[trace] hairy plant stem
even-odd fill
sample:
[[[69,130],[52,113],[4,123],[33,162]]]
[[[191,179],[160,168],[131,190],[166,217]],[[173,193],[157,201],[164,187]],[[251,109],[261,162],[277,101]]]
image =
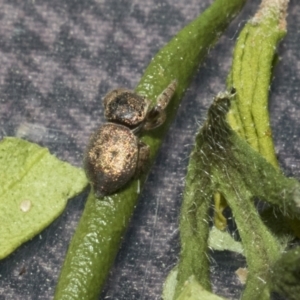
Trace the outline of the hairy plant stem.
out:
[[[246,139],[249,144],[262,155],[272,164],[277,167],[278,165],[273,143],[268,110],[268,97],[270,84],[276,56],[276,49],[279,42],[286,33],[286,26],[285,21],[287,4],[288,0],[263,0],[259,9],[255,16],[245,25],[238,38],[234,51],[232,66],[228,80],[228,88],[234,86],[237,91],[236,98],[232,105],[231,111],[228,116],[228,120],[233,129],[241,136]]]
[[[288,214],[300,218],[300,185],[298,181],[286,177],[232,130],[226,119],[234,94],[226,93],[217,95],[208,112],[207,120],[196,137],[196,142],[189,165],[180,222],[182,250],[178,267],[177,287],[175,296],[179,295],[185,281],[192,275],[205,288],[209,290],[210,286],[206,276],[208,263],[206,239],[208,234],[207,211],[214,191],[225,197],[233,213],[242,240],[244,251],[247,261],[249,274],[242,299],[269,299],[269,284],[272,267],[281,255],[282,247],[280,241],[269,229],[262,220],[254,205],[254,199],[262,199],[280,208],[283,214]]]

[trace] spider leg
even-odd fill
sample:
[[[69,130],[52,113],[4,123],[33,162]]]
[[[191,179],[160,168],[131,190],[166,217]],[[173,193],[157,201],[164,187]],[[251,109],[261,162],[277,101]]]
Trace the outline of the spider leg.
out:
[[[147,130],[145,131],[151,130],[163,124],[166,118],[166,114],[164,110],[163,110],[159,107],[155,106],[154,108],[150,110],[148,114],[147,119],[143,126],[143,130]]]
[[[165,121],[166,117],[165,109],[167,106],[170,100],[174,94],[177,86],[177,80],[173,80],[163,91],[157,98],[157,103],[148,113],[143,126],[143,130],[150,130],[155,128],[161,125]]]
[[[139,149],[138,156],[137,167],[135,173],[135,177],[139,177],[142,173],[144,173],[149,166],[150,148],[148,145],[140,141],[139,140],[138,149]]]
[[[157,102],[156,107],[158,107],[162,110],[164,110],[167,106],[170,100],[174,94],[176,90],[177,84],[177,80],[175,79],[169,84],[157,98]]]

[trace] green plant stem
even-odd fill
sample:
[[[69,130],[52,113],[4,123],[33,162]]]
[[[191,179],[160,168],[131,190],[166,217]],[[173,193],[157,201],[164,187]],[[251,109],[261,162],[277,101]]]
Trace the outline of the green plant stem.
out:
[[[270,266],[274,264],[279,257],[281,248],[279,243],[263,223],[254,205],[253,201],[251,201],[252,196],[243,182],[243,178],[238,178],[236,172],[233,179],[230,174],[232,170],[228,169],[228,172],[220,174],[219,170],[215,170],[217,174],[220,185],[219,189],[226,198],[231,209],[241,237],[245,255],[247,260],[248,272],[246,287],[242,295],[242,300],[263,299],[269,299],[270,295],[266,289],[270,274]],[[239,183],[233,186],[231,185],[234,180]]]
[[[179,295],[183,286],[188,278],[193,275],[202,287],[208,291],[212,290],[209,277],[209,261],[207,253],[208,247],[209,225],[209,216],[208,212],[211,202],[211,196],[213,192],[212,187],[210,184],[210,178],[207,177],[206,168],[201,168],[203,164],[201,151],[196,144],[191,154],[187,173],[184,193],[180,216],[180,233],[181,245],[180,262],[178,266],[177,284],[176,288],[175,297]]]
[[[245,25],[239,36],[234,50],[232,67],[226,83],[229,90],[232,86],[236,89],[237,93],[228,116],[228,121],[232,128],[273,165],[278,167],[277,158],[275,152],[270,125],[268,109],[268,98],[269,90],[276,53],[276,46],[286,33],[286,29],[285,20],[287,0],[263,0],[259,9],[255,16]],[[221,203],[222,198],[219,194],[215,194],[215,225],[221,230],[226,229],[226,222],[222,214],[225,205]]]
[[[255,16],[244,27],[239,36],[235,47],[231,72],[228,78],[228,88],[235,87],[237,91],[236,101],[232,105],[231,111],[228,116],[229,122],[234,130],[240,134],[251,146],[265,157],[273,166],[278,166],[276,155],[274,149],[269,119],[268,106],[268,98],[269,90],[276,53],[276,48],[279,41],[283,38],[286,33],[286,27],[285,23],[287,0],[263,0],[259,9]]]
[[[133,180],[121,191],[112,196],[108,196],[102,199],[95,199],[93,194],[89,195],[85,210],[72,240],[64,263],[56,290],[55,299],[96,299],[106,279],[109,270],[114,260],[120,244],[121,239],[134,209],[139,194],[138,183],[142,187],[146,178],[145,174],[139,181]],[[178,88],[167,110],[167,119],[164,125],[150,135],[144,137],[143,140],[151,147],[151,161],[152,163],[166,132],[175,115],[181,99],[193,75],[209,50],[213,45],[222,31],[224,31],[232,19],[239,11],[246,0],[216,0],[204,13],[178,33],[155,57],[150,64],[137,87],[136,91],[146,96],[150,99],[155,99],[168,84],[174,79],[178,80]]]
[[[238,92],[227,119],[234,130],[241,136],[273,166],[278,167],[278,164],[273,143],[268,110],[268,95],[276,54],[276,46],[286,33],[286,26],[285,19],[288,0],[263,0],[259,9],[254,18],[245,25],[239,36],[234,52],[232,67],[228,81],[228,87],[234,86]],[[262,227],[257,225],[260,221],[257,215],[256,226],[247,221],[249,227],[244,224],[243,217],[239,220],[241,215],[245,217],[249,214],[253,220],[254,214],[246,206],[245,201],[238,201],[234,195],[226,194],[226,199],[234,214],[243,242],[249,270],[249,276],[243,299],[255,299],[255,286],[261,291],[268,278],[268,270],[278,255],[279,244],[273,237],[273,242],[268,241],[267,231],[263,230],[261,235]],[[273,199],[270,201],[279,206],[284,214],[288,213],[285,208],[286,202],[285,192],[281,193],[277,191],[282,188],[282,184],[269,188],[270,180],[267,187],[261,187],[260,195],[264,193],[263,189],[267,189],[270,193],[265,195],[265,199]],[[274,177],[278,178],[278,183],[286,182],[287,186],[294,183],[289,182],[282,176],[279,180],[280,174],[274,173]],[[289,213],[293,215],[293,210],[295,206],[294,197],[290,196]],[[268,251],[264,254],[260,252],[255,253],[253,243],[262,249],[268,247]],[[269,299],[267,291],[261,298]],[[246,195],[240,194],[240,198],[245,199]],[[250,237],[254,234],[258,239],[252,236],[253,244]],[[238,208],[237,203],[243,203]],[[242,177],[238,187],[242,184]],[[224,178],[225,183],[229,178]],[[291,188],[288,193],[296,188]],[[255,181],[249,184],[255,185]],[[278,195],[273,198],[271,195]]]
[[[232,20],[242,8],[246,0],[217,0],[197,18],[180,31],[168,44],[159,51],[147,68],[136,89],[138,93],[146,96],[150,99],[154,100],[169,83],[174,79],[178,79],[178,84],[176,93],[167,109],[167,118],[164,124],[150,136],[144,136],[143,141],[150,145],[152,150],[152,157],[155,157],[156,152],[160,145],[163,138],[176,114],[178,108],[184,93],[190,83],[192,77],[205,57],[208,51],[214,44],[227,27]]]
[[[209,289],[209,285],[207,281],[207,260],[206,256],[207,244],[207,208],[215,190],[226,198],[228,203],[231,208],[242,240],[244,251],[247,261],[249,274],[242,298],[246,300],[259,299],[269,299],[268,283],[270,280],[271,268],[280,256],[282,248],[280,241],[271,232],[262,221],[253,203],[253,199],[257,198],[268,201],[272,204],[278,206],[283,213],[300,217],[300,185],[298,181],[287,178],[277,169],[268,162],[243,139],[234,132],[226,120],[227,115],[233,95],[226,93],[217,96],[208,111],[207,120],[196,137],[196,142],[189,165],[180,222],[182,248],[178,270],[176,296],[180,293],[185,281],[192,275],[204,288]]]
[[[177,281],[174,300],[179,296],[185,283],[191,276],[195,276],[196,281],[207,291],[211,290],[209,275],[209,262],[207,253],[208,247],[209,223],[208,224],[209,217],[208,212],[215,187],[212,182],[211,169],[215,160],[214,155],[219,156],[217,152],[214,153],[215,144],[211,143],[221,135],[215,136],[215,132],[213,129],[217,124],[221,127],[225,123],[225,115],[222,120],[219,118],[215,119],[215,113],[214,108],[218,108],[216,101],[209,109],[206,123],[197,135],[195,141],[195,145],[191,154],[186,179],[183,201],[180,216],[180,230],[181,248],[180,259],[178,267]],[[217,123],[218,119],[222,124]]]

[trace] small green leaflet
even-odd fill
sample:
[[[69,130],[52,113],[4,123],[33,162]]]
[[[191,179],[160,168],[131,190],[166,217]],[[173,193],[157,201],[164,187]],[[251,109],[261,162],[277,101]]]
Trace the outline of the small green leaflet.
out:
[[[67,203],[67,199],[73,197],[81,192],[88,183],[84,171],[58,159],[49,153],[48,149],[44,148],[32,143],[17,138],[7,137],[0,142],[0,248],[0,259],[4,258],[14,251],[19,246],[32,238],[40,232],[52,222],[61,214]]]

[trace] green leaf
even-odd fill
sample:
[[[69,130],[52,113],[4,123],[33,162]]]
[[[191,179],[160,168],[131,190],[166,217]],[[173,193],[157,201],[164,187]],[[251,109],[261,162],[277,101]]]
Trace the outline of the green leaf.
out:
[[[214,294],[210,292],[203,288],[195,278],[196,277],[192,275],[185,281],[184,285],[180,294],[175,300],[225,300],[225,299]],[[163,292],[163,300],[174,300],[175,291],[177,283],[178,268],[177,266],[172,269],[167,278],[164,285]]]
[[[232,236],[226,231],[222,231],[213,226],[210,231],[209,236],[208,244],[209,248],[214,249],[212,250],[222,251],[226,250],[235,252],[241,254],[243,254],[243,247],[241,243],[234,240]]]
[[[0,260],[7,256],[23,243],[29,240],[39,233],[61,214],[67,203],[67,199],[73,197],[82,191],[87,184],[87,180],[83,170],[79,169],[59,160],[49,153],[47,149],[21,139],[7,137],[0,142],[0,248]]]
[[[169,273],[164,283],[163,288],[162,299],[165,300],[173,300],[174,298],[177,281],[178,268],[176,265]]]
[[[182,291],[179,296],[175,299],[177,300],[225,300],[225,298],[221,297],[218,296],[204,289],[197,281],[194,276],[192,276],[186,281]]]

